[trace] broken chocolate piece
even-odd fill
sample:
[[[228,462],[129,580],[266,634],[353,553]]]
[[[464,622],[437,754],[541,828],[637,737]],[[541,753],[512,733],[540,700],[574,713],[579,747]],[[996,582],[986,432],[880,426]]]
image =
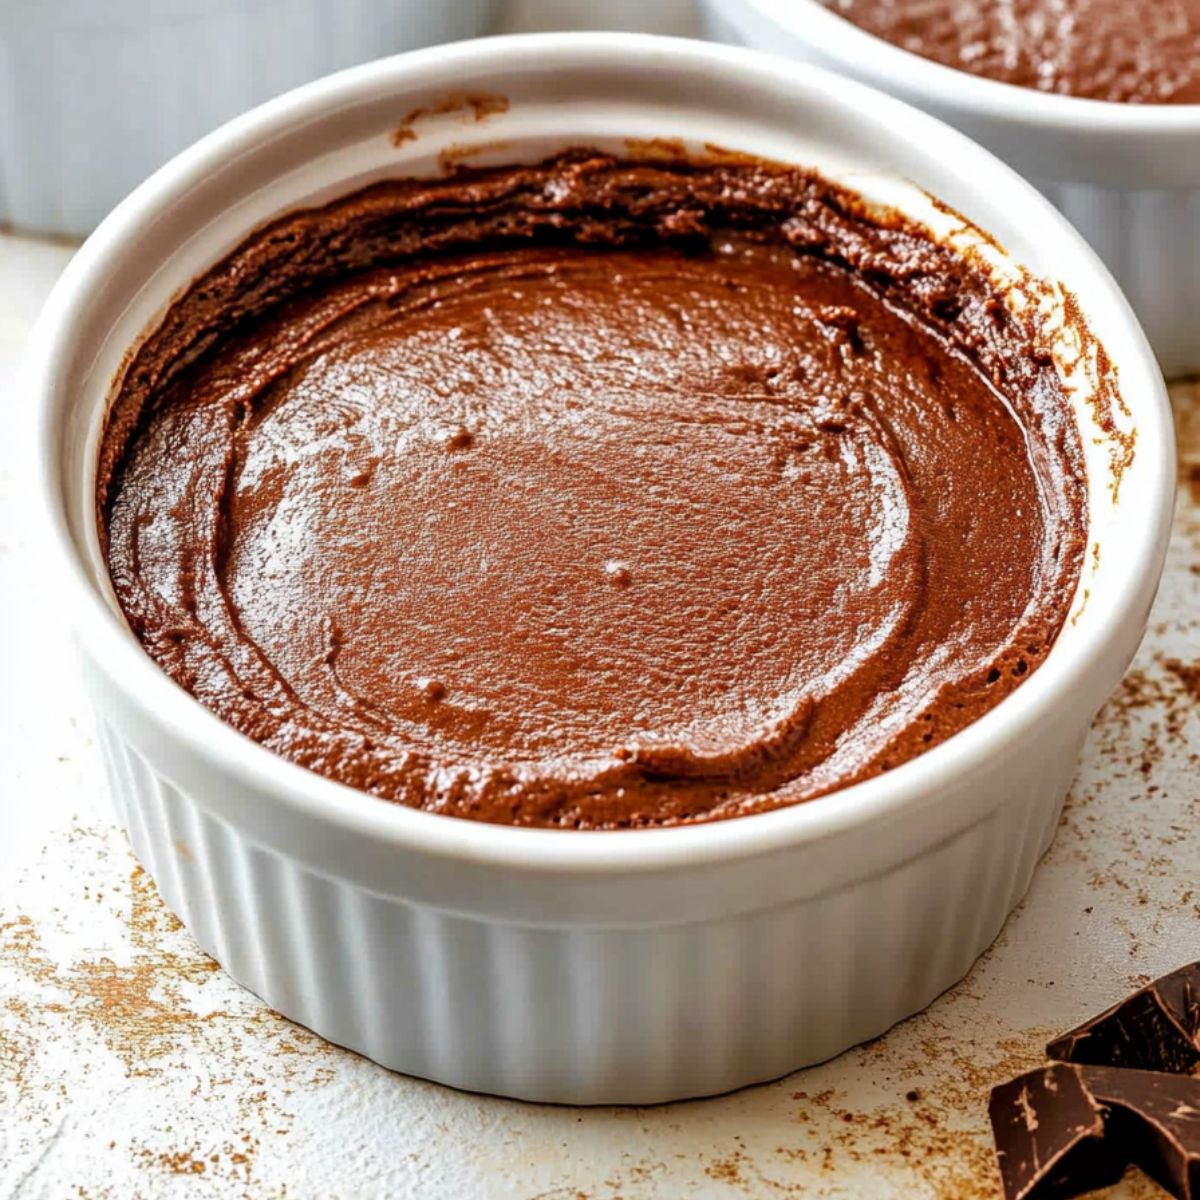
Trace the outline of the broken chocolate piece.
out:
[[[1028,1073],[993,1090],[989,1107],[1006,1200],[1063,1200],[1118,1181],[1127,1166],[1136,1165],[1178,1200],[1200,1200],[1200,1079],[1144,1070],[1058,1063]]]
[[[1030,1072],[992,1090],[989,1110],[1006,1200],[1048,1200],[1055,1197],[1067,1197],[1117,1182],[1127,1166],[1105,1141],[1104,1111],[1080,1080],[1077,1069],[1064,1065],[1055,1065]]]
[[[1200,1079],[1149,1071],[1097,1066],[1077,1067],[1085,1086],[1109,1113],[1105,1123],[1106,1142],[1179,1200],[1200,1199]]]
[[[1191,1072],[1200,1061],[1200,963],[1191,963],[1151,983],[1094,1018],[1048,1044],[1046,1051],[1049,1058],[1063,1062],[1097,1064],[1182,1074]]]

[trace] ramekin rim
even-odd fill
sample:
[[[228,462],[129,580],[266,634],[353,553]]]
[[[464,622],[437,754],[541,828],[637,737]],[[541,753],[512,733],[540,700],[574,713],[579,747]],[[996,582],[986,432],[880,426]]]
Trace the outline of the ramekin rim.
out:
[[[72,539],[58,488],[50,407],[56,347],[86,307],[86,281],[172,192],[214,161],[222,161],[384,80],[432,62],[467,67],[498,54],[574,55],[581,65],[644,69],[664,53],[743,74],[751,84],[766,75],[782,88],[816,87],[858,108],[897,118],[896,126],[950,141],[960,172],[974,165],[990,173],[1074,240],[1093,276],[1086,287],[1106,289],[1137,330],[1136,319],[1103,266],[1049,203],[993,155],[941,122],[868,86],[756,51],[684,39],[624,33],[556,33],[496,36],[415,51],[341,71],[286,94],[230,122],[177,156],[124,200],[77,253],[47,301],[30,341],[23,381],[35,390],[40,514],[53,548],[54,570],[73,599],[71,617],[84,649],[139,707],[144,720],[174,737],[199,757],[218,759],[223,769],[274,803],[348,832],[426,855],[537,871],[637,872],[749,857],[791,844],[820,840],[934,797],[953,779],[982,765],[1000,746],[1029,733],[1053,703],[1063,702],[1088,673],[1088,647],[1103,643],[1130,612],[1148,608],[1157,583],[1174,503],[1174,435],[1164,383],[1139,329],[1136,356],[1116,361],[1123,378],[1150,391],[1139,419],[1144,438],[1138,453],[1159,452],[1155,481],[1145,500],[1147,535],[1121,589],[1092,604],[1088,616],[1092,636],[1074,647],[1074,659],[1055,680],[1041,668],[1001,703],[945,742],[889,772],[816,799],[745,817],[664,828],[606,831],[525,828],[453,818],[392,804],[289,762],[222,721],[159,669],[107,603]]]
[[[724,0],[753,7],[809,44],[818,44],[842,64],[853,63],[859,75],[866,64],[874,77],[902,84],[911,95],[920,95],[949,109],[977,117],[1013,121],[1073,132],[1089,131],[1140,136],[1200,132],[1200,103],[1129,103],[1047,92],[971,73],[916,54],[858,26],[818,0]]]

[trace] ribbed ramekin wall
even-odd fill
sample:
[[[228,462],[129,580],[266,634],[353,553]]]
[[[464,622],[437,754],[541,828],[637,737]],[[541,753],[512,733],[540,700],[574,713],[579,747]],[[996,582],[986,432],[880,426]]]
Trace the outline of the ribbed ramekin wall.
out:
[[[256,846],[161,779],[110,728],[100,731],[116,804],[138,854],[169,903],[209,954],[280,1013],[395,1070],[470,1089],[530,1099],[574,1103],[646,1103],[721,1092],[822,1060],[883,1030],[924,1006],[967,971],[1025,890],[1058,816],[1044,795],[1015,796],[986,820],[903,865],[841,891],[721,921],[648,928],[531,927],[472,919],[364,892]]]
[[[1200,189],[1128,190],[1090,185],[1035,181],[1038,187],[1077,228],[1105,262],[1135,310],[1168,378],[1200,372]]]

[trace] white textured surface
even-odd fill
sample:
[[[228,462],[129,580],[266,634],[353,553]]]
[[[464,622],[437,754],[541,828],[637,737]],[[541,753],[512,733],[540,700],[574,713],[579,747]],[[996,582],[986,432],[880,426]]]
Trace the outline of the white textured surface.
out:
[[[0,1195],[7,1197],[339,1196],[488,1196],[554,1200],[706,1196],[994,1196],[984,1105],[985,1087],[1037,1060],[1044,1039],[1114,998],[1139,977],[1167,969],[1200,951],[1196,892],[1200,706],[1186,693],[1176,661],[1194,655],[1200,628],[1200,506],[1184,488],[1168,576],[1139,665],[1095,728],[1061,828],[1027,901],[965,983],[875,1044],[780,1082],[715,1100],[652,1109],[570,1110],[478,1098],[390,1074],[279,1019],[217,971],[164,909],[113,823],[89,720],[58,630],[53,600],[23,586],[36,553],[23,520],[19,446],[8,438],[0,478],[0,579],[3,583],[0,814]],[[67,249],[0,238],[0,390],[6,421],[20,420],[20,397],[12,391],[13,356]],[[1178,387],[1185,468],[1200,476],[1200,388]],[[1151,1195],[1148,1185],[1131,1178],[1113,1196]]]
[[[1036,1061],[1047,1034],[1065,1028],[1118,995],[1142,974],[1159,972],[1200,953],[1200,911],[1191,889],[1200,864],[1194,832],[1200,809],[1200,707],[1182,683],[1200,631],[1200,511],[1185,489],[1167,580],[1139,666],[1094,730],[1060,833],[1025,904],[962,986],[874,1044],[781,1082],[714,1100],[651,1109],[571,1110],[478,1098],[391,1074],[278,1018],[215,969],[164,909],[113,824],[91,726],[59,630],[54,599],[26,587],[35,553],[23,515],[21,443],[0,438],[0,944],[0,1197],[345,1196],[507,1197],[548,1200],[769,1196],[994,1197],[985,1117],[985,1087]],[[0,238],[0,396],[6,428],[20,427],[21,397],[11,389],[14,358],[42,295],[68,254],[55,247]],[[1177,388],[1185,412],[1184,453],[1200,476],[1200,394]],[[1133,1178],[1111,1194],[1125,1198],[1153,1193]]]

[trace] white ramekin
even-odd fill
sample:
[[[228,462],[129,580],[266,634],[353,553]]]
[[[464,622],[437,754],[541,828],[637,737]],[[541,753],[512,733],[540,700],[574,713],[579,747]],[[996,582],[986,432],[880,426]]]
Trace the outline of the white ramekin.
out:
[[[708,33],[716,38],[783,54],[836,71],[875,86],[947,121],[1000,156],[1047,195],[1095,247],[1130,299],[1168,377],[1200,373],[1200,105],[1119,104],[1044,93],[978,77],[917,56],[868,33],[826,8],[819,0],[704,0]]]
[[[878,93],[824,73],[739,49],[632,35],[557,35],[462,43],[374,63],[307,86],[229,124],[166,166],[114,212],[69,265],[35,330],[23,380],[40,422],[36,456],[54,586],[67,595],[120,815],[143,862],[203,948],[280,1012],[390,1067],[470,1089],[554,1102],[650,1102],[718,1092],[785,1073],[880,1033],[960,978],[1001,927],[1051,838],[1087,725],[1124,670],[1141,636],[1161,568],[1173,497],[1173,434],[1161,374],[1128,306],[1092,253],[1047,202],[993,157],[944,125]],[[1118,370],[1138,448],[1114,501],[1107,449],[1082,385],[1075,398],[1088,461],[1093,542],[1074,613],[1040,671],[976,724],[894,772],[808,804],[737,820],[677,829],[588,834],[498,827],[422,813],[382,802],[287,763],[225,725],[167,678],[143,652],[114,607],[98,550],[92,501],[96,448],[105,402],[124,355],[182,286],[268,218],[387,176],[436,172],[439,150],[476,146],[475,162],[522,161],[580,143],[624,150],[629,139],[677,138],[812,165],[923,220],[952,220],[920,187],[977,220],[1038,276],[1066,282]],[[398,119],[464,89],[508,98],[509,108],[479,124],[468,109],[420,121],[417,140],[392,141]]]
[[[4,0],[0,5],[0,224],[43,233],[85,236],[143,178],[194,140],[251,106],[329,72],[382,55],[487,32],[496,0],[89,0]]]

